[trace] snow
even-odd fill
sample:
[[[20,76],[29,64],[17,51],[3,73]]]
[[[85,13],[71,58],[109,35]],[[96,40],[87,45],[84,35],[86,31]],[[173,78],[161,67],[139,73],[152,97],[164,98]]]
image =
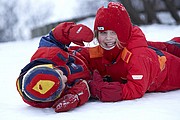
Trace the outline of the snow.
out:
[[[1,78],[1,82],[0,93],[1,97],[0,104],[0,120],[15,120],[13,119],[21,120],[58,120],[56,119],[63,120],[97,120],[95,119],[104,120],[179,120],[180,116],[180,90],[173,91],[164,93],[147,93],[143,98],[132,100],[115,102],[113,103],[104,103],[99,101],[91,100],[84,105],[68,112],[60,113],[55,113],[52,108],[41,109],[32,107],[24,103],[21,98],[16,89],[15,83],[20,71],[29,61],[32,55],[36,50],[38,46],[39,40],[41,38],[37,38],[25,41],[20,41],[5,43],[0,43],[1,67],[0,72]],[[144,32],[148,40],[160,41],[164,41],[169,40],[175,36],[179,36],[180,26],[174,25],[160,25],[155,24],[147,26],[140,26]],[[92,29],[93,22],[93,18],[89,19],[80,22],[87,25]]]

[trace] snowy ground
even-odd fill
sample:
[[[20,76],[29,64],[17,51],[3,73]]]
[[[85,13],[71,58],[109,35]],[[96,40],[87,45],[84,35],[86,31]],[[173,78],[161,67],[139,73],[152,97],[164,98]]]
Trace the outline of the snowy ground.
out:
[[[39,38],[30,40],[6,43],[0,44],[0,59],[1,63],[0,70],[1,81],[0,86],[1,84],[0,91],[0,120],[52,120],[113,120],[180,120],[180,90],[163,93],[150,93],[146,94],[143,98],[134,100],[124,101],[112,103],[104,103],[97,101],[90,101],[84,105],[71,111],[64,113],[55,113],[52,108],[44,109],[40,109],[31,107],[24,103],[18,93],[16,89],[15,83],[21,69],[28,63],[31,56],[34,53],[38,46]],[[175,36],[180,36],[180,26],[172,25],[159,25],[155,24],[148,26],[141,26],[141,27],[145,34],[148,40],[157,41],[165,41],[170,39]],[[87,24],[92,28],[92,20],[81,21]]]

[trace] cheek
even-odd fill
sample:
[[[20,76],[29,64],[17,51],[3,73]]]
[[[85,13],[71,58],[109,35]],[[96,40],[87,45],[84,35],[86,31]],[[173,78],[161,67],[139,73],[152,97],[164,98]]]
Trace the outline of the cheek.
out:
[[[63,82],[66,83],[67,82],[67,78],[64,74],[62,77]]]
[[[116,42],[118,40],[115,38],[113,38],[111,42]]]
[[[99,43],[103,43],[104,42],[104,38],[103,37],[99,37],[98,39]]]

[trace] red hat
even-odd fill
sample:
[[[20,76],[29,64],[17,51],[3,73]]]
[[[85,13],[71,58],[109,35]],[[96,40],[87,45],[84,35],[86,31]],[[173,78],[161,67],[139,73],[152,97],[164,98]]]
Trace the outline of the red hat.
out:
[[[52,64],[46,64],[44,65],[39,65],[32,68],[25,74],[22,80],[22,82],[21,84],[19,83],[21,89],[20,91],[26,99],[29,99],[33,101],[46,102],[48,102],[56,100],[60,95],[63,89],[63,86],[61,76],[54,68],[53,70]]]
[[[95,22],[94,26],[94,30],[102,32],[107,30],[111,30],[115,31],[117,35],[120,42],[126,44],[131,34],[132,24],[128,13],[123,5],[117,2],[109,2],[107,8],[103,6],[100,8],[98,10],[96,14]]]

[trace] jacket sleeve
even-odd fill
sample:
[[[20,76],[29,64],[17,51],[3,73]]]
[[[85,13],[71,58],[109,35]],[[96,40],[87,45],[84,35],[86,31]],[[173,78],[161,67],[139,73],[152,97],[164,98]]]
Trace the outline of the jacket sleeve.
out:
[[[69,49],[71,53],[77,56],[81,59],[86,63],[86,65],[90,64],[90,55],[88,49],[88,48],[81,46],[70,46]]]
[[[156,78],[160,72],[160,66],[158,61],[158,57],[156,54],[156,53],[151,54],[151,56],[147,55],[144,53],[139,53],[139,55],[134,55],[137,57],[132,57],[130,63],[128,63],[127,71],[128,71],[126,78],[127,79],[127,83],[121,85],[122,89],[122,99],[124,100],[128,100],[135,99],[143,97],[146,92],[150,89],[150,87],[154,86],[158,87],[158,84]],[[146,51],[143,51],[149,53],[151,52],[155,52],[150,50]],[[162,77],[161,80],[163,79]]]
[[[31,58],[31,61],[36,60],[42,60],[47,61],[51,62],[50,61],[55,65],[65,65],[67,63],[69,55],[68,52],[66,52],[61,49],[57,47],[42,47],[38,48],[38,49]]]

